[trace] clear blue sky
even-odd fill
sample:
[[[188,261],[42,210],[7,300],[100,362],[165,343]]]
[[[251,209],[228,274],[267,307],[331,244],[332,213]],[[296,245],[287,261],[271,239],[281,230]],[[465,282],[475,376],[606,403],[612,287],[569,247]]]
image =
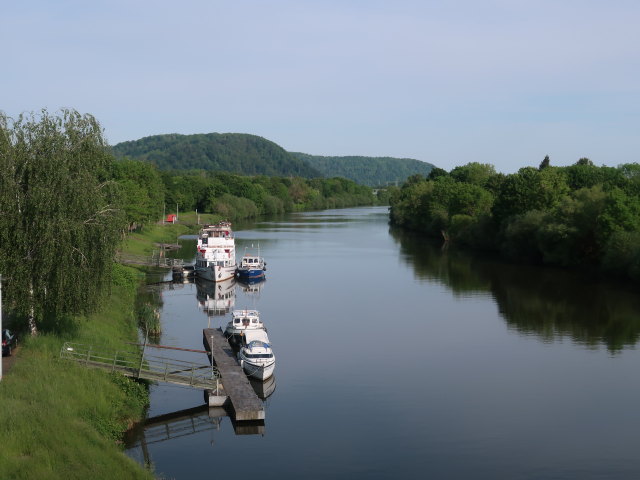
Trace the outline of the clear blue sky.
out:
[[[537,166],[547,153],[553,165],[569,165],[585,155],[601,166],[640,161],[640,1],[509,0],[461,1],[292,0],[74,1],[24,0],[0,5],[0,39],[2,47],[0,79],[0,110],[13,117],[22,112],[67,107],[92,114],[100,121],[111,144],[161,133],[243,132],[264,136],[289,150],[321,155],[360,155],[410,157],[428,161],[446,169],[472,161],[494,164],[499,171],[512,172],[525,165]]]

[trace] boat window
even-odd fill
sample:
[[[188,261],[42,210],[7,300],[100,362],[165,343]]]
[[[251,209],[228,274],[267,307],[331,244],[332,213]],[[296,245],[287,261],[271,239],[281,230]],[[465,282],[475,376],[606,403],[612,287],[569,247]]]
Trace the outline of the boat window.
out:
[[[235,320],[234,318],[234,323],[237,324],[239,324],[240,323],[240,319],[236,318]]]
[[[252,319],[252,323],[257,323],[257,319]]]
[[[245,357],[248,358],[255,358],[253,359],[260,358],[273,358],[274,355],[272,353],[264,354],[253,354],[245,353]]]

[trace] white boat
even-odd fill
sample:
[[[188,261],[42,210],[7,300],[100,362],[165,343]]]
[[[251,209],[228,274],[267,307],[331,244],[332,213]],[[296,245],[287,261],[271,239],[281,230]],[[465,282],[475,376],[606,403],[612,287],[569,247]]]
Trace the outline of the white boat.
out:
[[[222,281],[234,277],[236,271],[235,242],[230,222],[221,222],[215,225],[209,225],[201,229],[198,236],[195,269],[197,276],[212,281]]]
[[[236,337],[244,335],[247,330],[267,330],[260,319],[258,310],[234,310],[232,313],[232,318],[227,325],[224,332],[226,337]]]
[[[272,376],[275,368],[275,358],[265,330],[254,329],[256,330],[246,330],[243,337],[245,342],[241,347],[238,353],[238,358],[242,367],[247,375],[259,380],[265,380]]]

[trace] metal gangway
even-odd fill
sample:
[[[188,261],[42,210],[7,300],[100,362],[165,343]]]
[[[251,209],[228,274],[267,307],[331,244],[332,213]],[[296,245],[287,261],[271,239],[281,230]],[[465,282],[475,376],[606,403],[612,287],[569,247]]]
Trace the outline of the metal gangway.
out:
[[[126,376],[134,378],[167,383],[188,387],[212,391],[216,395],[223,395],[223,386],[220,380],[220,375],[216,367],[208,364],[204,365],[150,354],[146,353],[144,347],[141,351],[119,350],[112,350],[84,344],[65,342],[60,350],[60,358],[76,362],[84,366],[104,369],[114,372],[119,372]]]

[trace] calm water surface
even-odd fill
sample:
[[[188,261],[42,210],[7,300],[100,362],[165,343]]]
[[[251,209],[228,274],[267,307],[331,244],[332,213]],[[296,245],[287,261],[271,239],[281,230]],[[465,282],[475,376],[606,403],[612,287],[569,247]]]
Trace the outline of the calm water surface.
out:
[[[267,385],[266,422],[260,434],[249,435],[219,411],[203,409],[161,418],[157,416],[201,406],[204,398],[200,391],[161,385],[152,387],[149,417],[156,417],[145,429],[132,433],[126,453],[140,462],[149,461],[157,475],[167,479],[229,478],[233,475],[255,475],[262,479],[287,478],[581,479],[640,479],[640,394],[639,355],[635,346],[640,335],[640,296],[632,289],[557,270],[512,266],[437,248],[418,236],[389,230],[386,208],[361,208],[294,214],[280,220],[235,227],[238,257],[246,246],[258,245],[268,264],[267,279],[258,291],[246,291],[239,285],[222,285],[217,306],[206,299],[216,296],[214,284],[188,284],[162,290],[162,344],[202,349],[202,328],[224,326],[231,316],[209,308],[257,308],[269,330],[277,360],[274,385]],[[186,259],[193,256],[195,240],[183,240]],[[203,354],[171,355],[205,363]]]

